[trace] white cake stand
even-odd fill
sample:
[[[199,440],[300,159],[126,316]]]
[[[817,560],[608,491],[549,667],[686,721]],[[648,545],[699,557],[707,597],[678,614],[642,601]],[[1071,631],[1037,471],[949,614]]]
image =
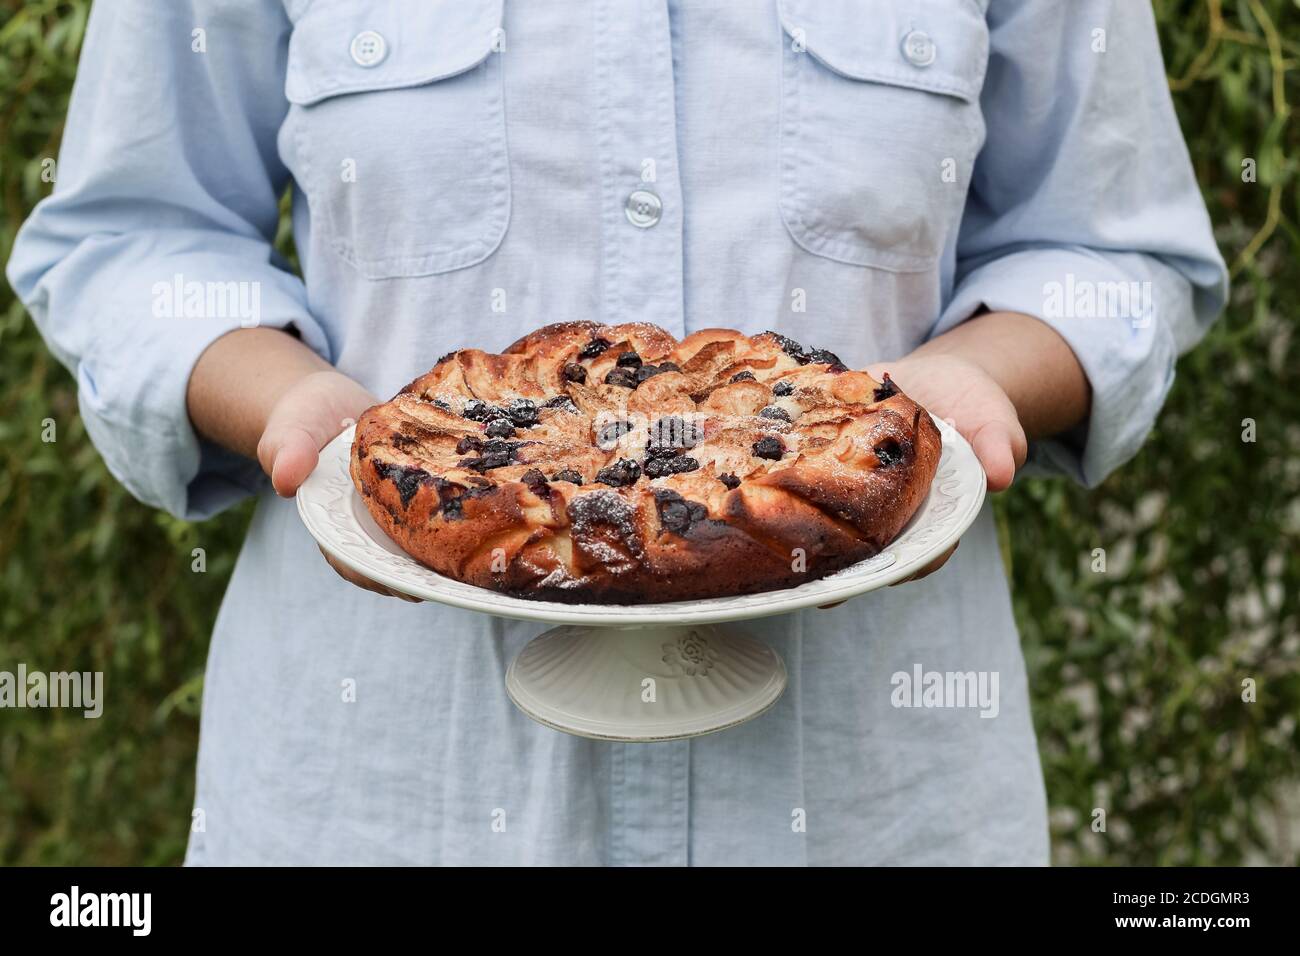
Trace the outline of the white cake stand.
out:
[[[301,519],[322,548],[340,563],[388,587],[417,598],[502,617],[559,624],[530,642],[509,665],[505,683],[510,698],[527,716],[557,730],[590,738],[623,741],[658,741],[696,736],[723,730],[759,716],[775,704],[788,682],[785,666],[773,649],[735,629],[715,626],[837,602],[906,579],[953,545],[976,518],[985,497],[985,475],[969,444],[946,422],[935,420],[943,436],[943,454],[928,496],[900,536],[881,554],[828,577],[786,590],[739,597],[639,605],[572,605],[515,598],[445,578],[408,557],[373,521],[351,482],[348,467],[354,428],[347,429],[322,450],[318,466],[296,494]]]

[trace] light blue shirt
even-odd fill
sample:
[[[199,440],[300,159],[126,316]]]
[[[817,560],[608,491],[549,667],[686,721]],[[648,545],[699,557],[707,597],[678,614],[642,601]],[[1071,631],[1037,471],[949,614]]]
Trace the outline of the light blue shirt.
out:
[[[111,470],[141,501],[203,519],[252,492],[261,498],[213,634],[206,681],[196,800],[206,826],[190,840],[189,863],[1040,863],[1048,858],[1045,799],[1009,593],[988,508],[941,574],[838,606],[744,625],[777,648],[790,668],[790,687],[772,712],[740,728],[688,742],[616,746],[545,730],[516,712],[502,689],[505,664],[541,626],[378,597],[342,583],[323,562],[290,503],[271,495],[256,466],[197,439],[185,412],[186,377],[205,346],[241,323],[295,328],[306,344],[384,398],[459,346],[499,350],[530,329],[558,320],[651,321],[679,335],[708,326],[777,330],[859,366],[899,356],[985,307],[1041,316],[1073,346],[1094,387],[1091,420],[1074,435],[1035,447],[1034,462],[1093,485],[1135,453],[1161,407],[1179,354],[1199,338],[1225,301],[1226,277],[1173,113],[1149,4],[1125,0],[510,0],[118,0],[93,7],[54,189],[23,227],[7,272],[57,357],[76,373],[82,418]],[[997,672],[1001,696],[995,720],[972,709],[896,708],[892,674],[924,670]],[[272,253],[279,196],[290,183],[301,279]],[[636,189],[659,197],[658,222],[651,207],[626,208]]]

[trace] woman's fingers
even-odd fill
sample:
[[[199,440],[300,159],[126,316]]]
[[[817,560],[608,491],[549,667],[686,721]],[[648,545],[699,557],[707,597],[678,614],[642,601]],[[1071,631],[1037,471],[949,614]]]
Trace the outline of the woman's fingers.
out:
[[[998,492],[1009,487],[1018,468],[1024,463],[1026,452],[1023,431],[999,420],[993,420],[981,425],[971,436],[971,444],[986,474],[989,491]]]
[[[334,370],[322,370],[305,376],[279,397],[268,418],[256,449],[257,458],[262,468],[270,477],[274,490],[283,497],[292,497],[319,463],[319,450],[374,402],[374,397],[359,384]],[[317,545],[324,559],[338,575],[353,585],[380,595],[396,597],[414,603],[421,603],[419,599],[397,592],[354,571],[334,559]]]
[[[910,576],[890,586],[895,586],[919,580],[937,571],[948,561],[959,546],[960,542],[955,543],[941,555]],[[844,601],[839,601],[824,605],[819,605],[817,609],[831,609],[844,603]]]
[[[355,381],[333,370],[308,374],[280,396],[269,415],[257,447],[257,457],[263,469],[270,477],[277,493],[285,497],[292,497],[319,461],[318,451],[374,402],[374,397]]]
[[[328,564],[342,578],[356,586],[380,595],[395,597],[413,603],[421,603],[420,599],[398,592],[371,580],[339,563],[318,545],[318,548]]]
[[[909,580],[914,581],[919,580],[930,575],[937,571],[945,565],[953,555],[959,546],[959,540],[941,555],[913,575]]]
[[[941,568],[951,557],[958,547],[960,542],[957,542],[950,548],[937,558],[912,575],[898,582],[895,582],[895,586],[919,580],[933,573]]]
[[[290,425],[267,431],[258,447],[259,461],[270,476],[275,491],[283,497],[292,497],[305,479],[314,469],[319,459],[317,438],[305,428]]]

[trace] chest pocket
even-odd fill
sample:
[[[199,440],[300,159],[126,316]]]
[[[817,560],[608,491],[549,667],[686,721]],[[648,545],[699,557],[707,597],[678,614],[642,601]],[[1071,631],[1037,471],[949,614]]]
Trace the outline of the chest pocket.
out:
[[[511,211],[502,72],[502,0],[314,0],[294,24],[288,51],[286,95],[292,105],[285,130],[292,137],[295,172],[323,238],[364,276],[374,279],[429,275],[475,265],[493,253],[505,235]]]
[[[899,272],[927,271],[934,268],[952,231],[958,226],[984,129],[978,101],[988,58],[988,30],[976,0],[778,0],[784,43],[780,143],[782,217],[794,240],[807,251],[841,262]]]

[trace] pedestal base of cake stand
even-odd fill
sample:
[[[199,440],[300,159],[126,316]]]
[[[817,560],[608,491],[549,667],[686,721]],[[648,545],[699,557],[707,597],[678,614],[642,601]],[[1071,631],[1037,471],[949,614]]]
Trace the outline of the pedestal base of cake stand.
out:
[[[773,706],[787,686],[787,672],[782,659],[768,646],[751,638],[707,624],[701,625],[654,625],[621,628],[570,624],[549,630],[529,643],[509,666],[505,681],[509,697],[527,716],[553,729],[592,739],[647,742],[687,738],[720,731],[755,718]]]

